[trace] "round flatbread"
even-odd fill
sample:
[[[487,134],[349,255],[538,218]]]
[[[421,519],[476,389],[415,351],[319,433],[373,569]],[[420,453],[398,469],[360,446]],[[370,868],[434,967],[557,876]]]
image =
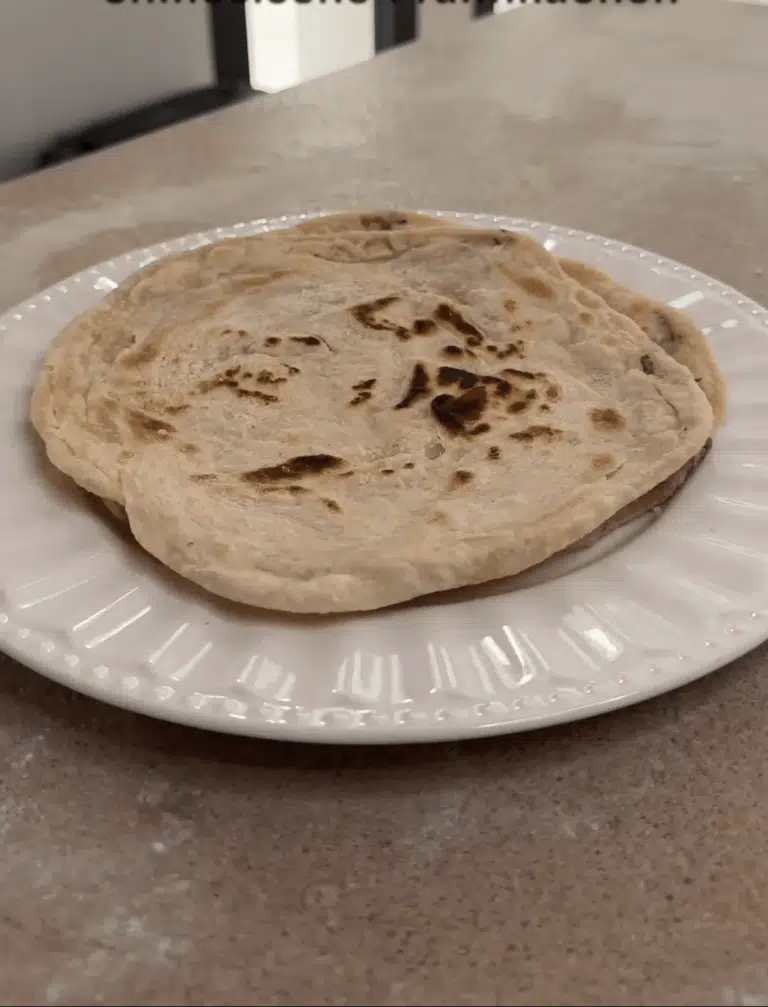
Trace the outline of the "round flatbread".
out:
[[[586,293],[539,244],[522,235],[458,227],[392,228],[320,234],[287,233],[224,241],[164,260],[144,269],[67,327],[50,348],[35,384],[30,414],[53,463],[89,491],[124,507],[134,536],[148,551],[189,580],[234,601],[296,612],[337,612],[378,608],[425,594],[515,574],[578,541],[681,468],[702,450],[714,425],[711,407],[690,372],[657,346],[628,318]]]

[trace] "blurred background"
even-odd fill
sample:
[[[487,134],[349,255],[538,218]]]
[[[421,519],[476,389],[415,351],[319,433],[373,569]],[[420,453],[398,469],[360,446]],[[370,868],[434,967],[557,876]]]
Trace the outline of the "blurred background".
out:
[[[0,86],[3,96],[0,136],[0,182],[80,155],[239,100],[258,100],[260,94],[277,91],[363,61],[396,45],[414,44],[454,23],[515,10],[515,0],[442,2],[438,0],[313,0],[302,2],[159,0],[0,0]]]

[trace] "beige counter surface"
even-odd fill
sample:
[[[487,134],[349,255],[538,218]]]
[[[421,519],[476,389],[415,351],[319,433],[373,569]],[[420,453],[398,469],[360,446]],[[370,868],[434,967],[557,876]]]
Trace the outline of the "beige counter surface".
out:
[[[579,1005],[768,1004],[768,653],[763,649],[693,686],[627,711],[556,730],[468,744],[391,750],[322,750],[215,736],[147,720],[77,696],[4,658],[0,664],[0,1004],[293,1005]],[[676,257],[768,302],[768,9],[713,0],[589,6],[573,0],[452,27],[442,36],[358,67],[0,188],[0,309],[102,258],[157,240],[238,219],[361,204],[428,206],[520,215],[591,230]]]

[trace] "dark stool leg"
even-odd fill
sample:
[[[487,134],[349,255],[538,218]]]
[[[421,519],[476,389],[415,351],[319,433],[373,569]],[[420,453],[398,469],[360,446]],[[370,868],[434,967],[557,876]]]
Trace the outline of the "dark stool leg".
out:
[[[474,5],[473,8],[473,17],[481,17],[493,13],[494,10],[495,0],[473,0]]]
[[[374,26],[375,52],[379,53],[398,45],[413,41],[418,37],[418,0],[374,0]]]
[[[240,0],[221,0],[209,5],[209,11],[216,79],[216,83],[250,82],[245,3]]]

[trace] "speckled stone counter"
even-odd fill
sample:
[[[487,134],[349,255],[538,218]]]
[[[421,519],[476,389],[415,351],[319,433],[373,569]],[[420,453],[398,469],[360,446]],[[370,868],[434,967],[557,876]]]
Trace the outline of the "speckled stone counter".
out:
[[[293,1005],[647,1005],[768,1003],[768,677],[762,650],[691,687],[625,712],[540,734],[459,745],[390,750],[317,750],[215,736],[146,720],[74,695],[3,658],[0,664],[0,935],[2,1004]],[[5,307],[76,270],[130,248],[212,225],[300,210],[381,204],[494,211],[580,227],[648,247],[686,262],[768,302],[768,9],[710,0],[681,0],[676,4],[542,5],[463,26],[455,17],[445,33],[357,68],[0,188],[0,307]]]

